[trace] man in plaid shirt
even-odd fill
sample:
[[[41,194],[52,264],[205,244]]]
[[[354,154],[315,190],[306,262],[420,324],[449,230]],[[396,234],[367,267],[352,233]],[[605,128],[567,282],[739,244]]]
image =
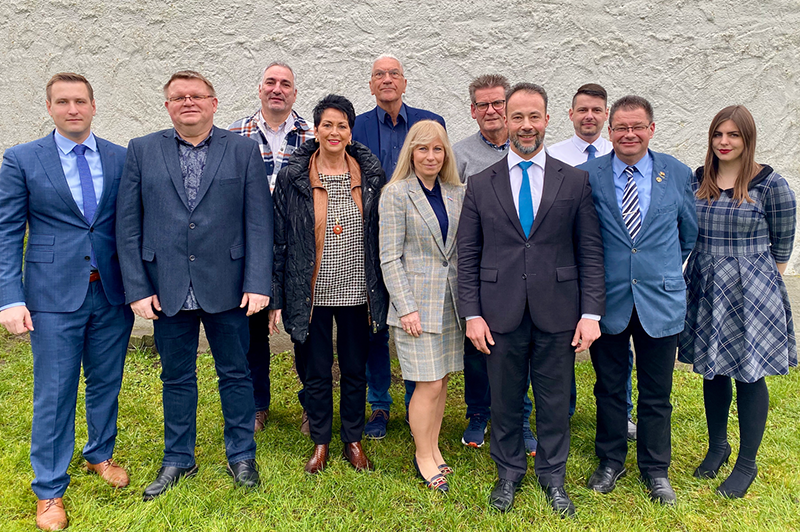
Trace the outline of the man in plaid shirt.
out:
[[[273,62],[264,69],[258,88],[258,93],[262,106],[252,115],[241,119],[228,126],[231,131],[258,141],[269,179],[270,193],[274,190],[278,173],[287,164],[293,151],[306,141],[314,138],[312,127],[292,109],[297,93],[294,73],[290,66],[281,62]],[[255,432],[263,429],[269,415],[270,395],[270,374],[269,322],[266,310],[252,315],[249,319],[250,345],[247,356],[253,384],[256,411]],[[304,407],[301,430],[308,436],[308,425]],[[300,381],[304,380],[302,369],[298,366]],[[297,395],[303,406],[303,390]]]

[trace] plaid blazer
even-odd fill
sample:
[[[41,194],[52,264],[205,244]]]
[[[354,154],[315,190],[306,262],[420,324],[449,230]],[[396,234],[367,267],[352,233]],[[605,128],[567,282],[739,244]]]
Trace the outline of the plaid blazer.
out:
[[[447,242],[443,241],[438,219],[414,176],[382,189],[379,209],[380,229],[379,233],[381,268],[390,299],[387,323],[400,328],[400,317],[415,311],[419,312],[423,332],[442,333],[443,309],[445,305],[452,304],[457,316],[457,261],[456,238],[461,210],[466,187],[439,182],[448,216]]]

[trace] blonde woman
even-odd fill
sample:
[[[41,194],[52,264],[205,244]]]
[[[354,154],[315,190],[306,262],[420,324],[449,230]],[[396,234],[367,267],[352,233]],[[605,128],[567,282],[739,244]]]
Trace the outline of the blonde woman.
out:
[[[414,466],[429,488],[445,492],[450,490],[445,476],[451,472],[439,450],[438,439],[445,407],[447,385],[449,374],[463,369],[463,352],[464,332],[456,309],[457,278],[456,233],[465,191],[459,179],[452,150],[444,128],[435,121],[425,120],[415,124],[408,132],[393,176],[382,192],[379,209],[381,266],[390,301],[387,323],[391,326],[404,379],[417,382],[409,407],[409,420],[416,447]]]

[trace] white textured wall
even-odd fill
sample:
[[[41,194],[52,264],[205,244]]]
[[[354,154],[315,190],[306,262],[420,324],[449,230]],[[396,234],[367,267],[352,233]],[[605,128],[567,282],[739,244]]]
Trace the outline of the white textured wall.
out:
[[[367,84],[372,58],[387,51],[403,59],[408,80],[407,103],[443,114],[454,141],[474,132],[466,86],[474,76],[491,72],[504,73],[510,80],[542,83],[550,95],[548,140],[555,143],[572,133],[566,111],[575,88],[588,81],[605,85],[612,100],[629,92],[646,96],[655,106],[657,127],[651,148],[673,154],[693,168],[703,162],[708,122],[722,106],[744,102],[754,114],[759,128],[758,161],[771,164],[800,192],[800,88],[800,3],[796,0],[732,0],[694,1],[512,0],[503,3],[468,0],[335,2],[330,0],[258,1],[150,1],[3,0],[0,6],[0,98],[4,112],[0,127],[0,149],[44,135],[53,127],[44,107],[44,84],[56,71],[76,71],[87,76],[95,88],[98,111],[94,126],[99,135],[124,145],[129,139],[170,125],[159,89],[174,70],[189,68],[201,71],[215,83],[220,102],[216,125],[224,126],[257,108],[256,87],[261,68],[276,58],[292,64],[298,76],[298,110],[307,117],[317,99],[330,92],[344,94],[361,113],[374,106]],[[796,252],[791,265],[800,270],[800,254]]]

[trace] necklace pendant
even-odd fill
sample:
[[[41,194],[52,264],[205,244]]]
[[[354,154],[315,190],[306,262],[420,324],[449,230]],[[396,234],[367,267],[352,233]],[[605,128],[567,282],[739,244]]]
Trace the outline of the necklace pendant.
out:
[[[341,235],[343,231],[343,227],[337,222],[333,227],[333,230],[334,234],[339,235]]]

